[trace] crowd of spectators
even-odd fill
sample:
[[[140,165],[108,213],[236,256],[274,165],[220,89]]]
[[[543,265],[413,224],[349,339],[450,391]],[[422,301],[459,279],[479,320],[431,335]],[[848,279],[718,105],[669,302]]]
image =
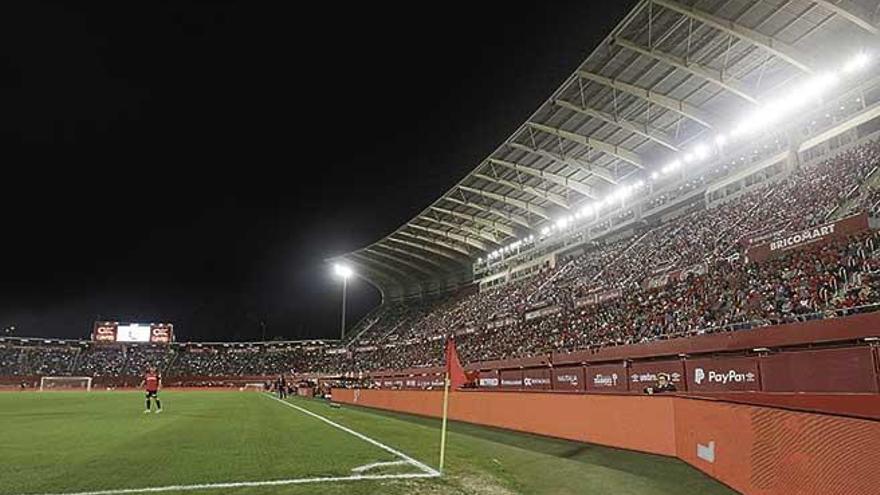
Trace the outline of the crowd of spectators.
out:
[[[113,344],[70,341],[36,341],[11,339],[0,343],[0,376],[88,376],[97,378],[140,377],[150,367],[155,367],[170,377],[258,376],[296,372],[301,373],[342,370],[349,353],[320,342],[309,343],[187,344]]]
[[[588,243],[552,264],[536,265],[530,274],[478,292],[472,288],[441,296],[415,301],[388,303],[370,314],[357,329],[356,336],[344,346],[321,343],[277,344],[101,345],[92,344],[0,345],[0,375],[49,375],[136,376],[149,364],[177,376],[268,375],[291,372],[339,373],[436,365],[441,363],[444,335],[456,334],[463,361],[501,359],[601,345],[617,345],[836,315],[835,311],[879,303],[880,237],[873,231],[796,250],[754,263],[740,255],[750,242],[766,242],[781,234],[819,225],[841,215],[859,211],[876,212],[880,194],[865,181],[880,163],[880,144],[869,143],[851,149],[831,159],[796,170],[770,183],[759,183],[709,205],[699,202],[680,207],[674,215],[637,226],[629,237]],[[696,182],[676,194],[683,195],[701,184]]]

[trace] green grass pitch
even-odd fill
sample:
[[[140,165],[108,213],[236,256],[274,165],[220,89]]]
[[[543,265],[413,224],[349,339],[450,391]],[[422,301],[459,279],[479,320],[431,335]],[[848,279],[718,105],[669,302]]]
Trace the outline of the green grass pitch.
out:
[[[450,422],[446,472],[438,478],[417,463],[437,467],[440,421],[345,406],[336,410],[319,400],[291,399],[288,405],[254,392],[189,392],[165,391],[161,393],[165,411],[161,414],[143,414],[143,394],[135,392],[100,392],[0,393],[0,495],[87,493],[239,494],[243,495],[296,494],[553,494],[677,494],[681,493],[726,494],[734,492],[675,459]],[[134,490],[170,486],[162,492]]]

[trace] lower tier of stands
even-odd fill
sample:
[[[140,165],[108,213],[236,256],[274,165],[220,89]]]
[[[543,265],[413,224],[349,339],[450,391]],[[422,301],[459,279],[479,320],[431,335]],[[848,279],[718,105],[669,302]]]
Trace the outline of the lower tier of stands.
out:
[[[678,391],[694,394],[711,394],[737,392],[753,393],[758,392],[780,393],[797,392],[824,393],[879,393],[880,387],[880,311],[828,319],[786,324],[752,330],[674,339],[642,344],[600,348],[573,352],[556,352],[525,358],[472,363],[465,368],[476,374],[474,386],[480,390],[585,393],[643,393],[646,387],[656,386],[658,375],[666,373]],[[391,389],[429,389],[442,387],[444,367],[432,367],[370,372],[360,376],[359,387]]]

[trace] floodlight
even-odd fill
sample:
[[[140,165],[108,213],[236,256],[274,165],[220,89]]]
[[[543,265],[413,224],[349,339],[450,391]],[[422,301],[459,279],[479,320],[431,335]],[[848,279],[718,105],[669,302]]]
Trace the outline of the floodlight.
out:
[[[652,172],[650,177],[651,177],[652,180],[655,180],[659,178],[659,174],[655,171],[653,172]]]
[[[805,84],[799,96],[804,100],[818,97],[828,88],[837,84],[839,80],[838,76],[833,73],[825,73],[812,79]]]
[[[547,236],[550,232],[550,231],[549,227],[543,227],[540,232],[542,236]]]
[[[687,163],[691,163],[695,158],[695,157],[694,153],[686,153],[683,157],[683,162],[687,164]]]
[[[558,219],[555,224],[557,228],[561,229],[565,228],[568,224],[568,219],[567,217],[563,217],[559,219]]]
[[[693,152],[696,159],[703,160],[709,156],[709,149],[705,144],[700,144],[695,147]]]
[[[334,273],[338,276],[344,279],[347,279],[353,275],[353,270],[349,266],[342,264],[334,264]]]
[[[719,147],[723,146],[726,142],[726,138],[723,134],[719,134],[715,136],[714,140],[715,144]]]

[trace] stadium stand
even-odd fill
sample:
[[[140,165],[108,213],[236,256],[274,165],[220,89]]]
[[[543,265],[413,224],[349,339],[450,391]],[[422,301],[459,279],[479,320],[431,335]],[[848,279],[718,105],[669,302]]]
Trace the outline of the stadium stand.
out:
[[[730,16],[722,7],[707,13],[678,8],[675,3],[641,2],[522,127],[453,189],[397,231],[366,248],[335,258],[381,289],[384,301],[348,332],[346,341],[133,345],[17,339],[0,340],[0,376],[57,376],[135,377],[150,363],[172,377],[263,376],[286,372],[343,374],[436,367],[440,363],[444,338],[454,334],[465,363],[518,359],[606,347],[632,345],[874,311],[878,303],[878,238],[875,230],[880,208],[880,85],[863,52],[830,77],[774,44],[754,43],[757,35],[738,22],[791,30],[789,44],[815,54],[851,28],[832,11],[817,28],[801,29],[802,19],[782,19],[785,10],[761,14],[746,8],[731,25],[706,20]],[[787,121],[742,110],[782,96],[776,90],[794,85],[808,93],[834,89],[797,107]],[[724,54],[725,70],[751,85],[750,91],[674,60],[681,58],[712,68],[721,55],[704,47],[728,45],[730,35],[742,39]],[[769,245],[810,229],[841,227],[827,239],[766,255]],[[684,18],[712,28],[698,41],[678,30]],[[744,115],[771,123],[739,133],[733,124]],[[839,232],[854,222],[860,226]]]

